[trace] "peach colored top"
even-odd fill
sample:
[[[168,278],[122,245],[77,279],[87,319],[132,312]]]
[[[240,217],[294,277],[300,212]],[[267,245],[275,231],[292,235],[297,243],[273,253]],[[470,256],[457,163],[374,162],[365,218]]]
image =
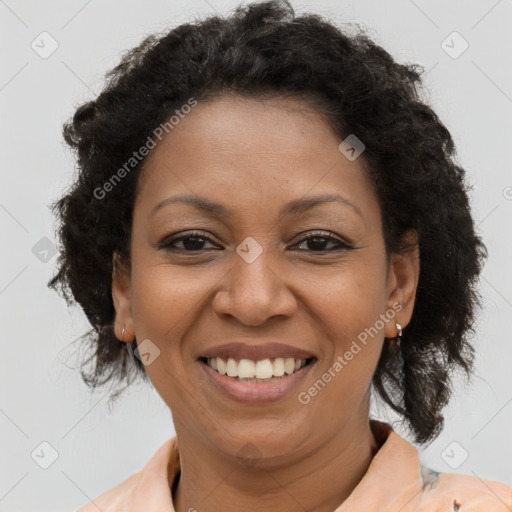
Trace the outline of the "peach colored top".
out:
[[[370,420],[370,426],[380,446],[364,476],[350,495],[334,512],[454,512],[512,512],[512,487],[503,483],[482,479],[476,476],[435,472],[421,465],[417,449],[395,432],[389,424],[375,420]],[[104,493],[76,512],[171,512],[175,512],[168,481],[176,484],[180,471],[180,465],[177,438],[173,437],[164,443],[151,458],[143,469]]]

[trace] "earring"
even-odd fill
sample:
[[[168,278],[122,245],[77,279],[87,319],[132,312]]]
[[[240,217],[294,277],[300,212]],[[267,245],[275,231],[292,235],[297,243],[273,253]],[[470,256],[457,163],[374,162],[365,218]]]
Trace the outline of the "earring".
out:
[[[121,341],[125,342],[124,341],[125,325],[123,324],[122,332],[122,336]]]
[[[398,323],[396,323],[397,332],[396,343],[398,348],[400,348],[402,333],[402,328],[400,324]]]

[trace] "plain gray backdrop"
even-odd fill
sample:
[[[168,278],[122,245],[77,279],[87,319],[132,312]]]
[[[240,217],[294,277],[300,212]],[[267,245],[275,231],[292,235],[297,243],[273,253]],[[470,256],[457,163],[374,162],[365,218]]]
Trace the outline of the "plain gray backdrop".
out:
[[[68,309],[63,299],[45,286],[55,271],[55,223],[48,206],[73,180],[74,161],[61,139],[61,124],[71,116],[76,105],[95,96],[101,89],[104,73],[118,62],[120,53],[138,43],[146,35],[213,12],[227,13],[238,1],[210,0],[39,1],[0,0],[1,65],[0,70],[1,150],[0,222],[1,232],[0,315],[1,344],[0,445],[0,511],[19,512],[73,511],[140,469],[163,442],[175,434],[170,413],[154,389],[139,385],[126,392],[112,413],[107,408],[106,392],[91,395],[73,367],[77,362],[71,342],[90,328],[80,309]],[[478,354],[476,374],[470,386],[458,380],[441,436],[421,453],[423,462],[437,471],[466,473],[512,485],[512,388],[511,384],[512,252],[512,175],[510,168],[512,93],[511,43],[512,7],[511,0],[453,1],[401,0],[385,1],[326,0],[292,3],[298,12],[313,11],[327,16],[337,23],[356,22],[368,28],[371,36],[401,62],[419,62],[428,72],[425,83],[429,93],[424,97],[434,108],[455,138],[459,162],[468,170],[475,218],[490,254],[480,284],[485,303],[479,318],[475,340]],[[397,419],[381,406],[374,411],[382,419]]]

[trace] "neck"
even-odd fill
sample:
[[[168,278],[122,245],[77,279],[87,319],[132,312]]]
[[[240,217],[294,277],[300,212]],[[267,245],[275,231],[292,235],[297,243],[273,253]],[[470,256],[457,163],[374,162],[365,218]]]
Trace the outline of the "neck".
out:
[[[203,443],[176,421],[175,425],[179,444],[181,466],[181,474],[173,501],[176,512],[202,511],[221,512],[240,510],[251,512],[268,512],[278,510],[314,510],[318,512],[332,512],[344,502],[363,477],[379,447],[366,417],[365,421],[345,425],[337,435],[309,454],[293,462],[271,467],[261,458],[255,465],[244,466],[231,457],[219,455],[209,443]]]

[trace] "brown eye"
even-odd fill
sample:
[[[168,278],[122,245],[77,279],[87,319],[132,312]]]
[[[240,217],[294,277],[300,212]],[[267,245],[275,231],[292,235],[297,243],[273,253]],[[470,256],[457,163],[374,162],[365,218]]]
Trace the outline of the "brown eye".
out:
[[[316,252],[332,252],[338,250],[345,250],[353,248],[339,238],[335,237],[328,233],[324,232],[316,232],[309,236],[304,238],[296,245],[298,246],[306,244],[306,250]],[[334,244],[334,248],[329,248],[329,244]]]
[[[211,250],[211,248],[204,248],[205,243],[213,243],[211,239],[200,232],[188,232],[190,233],[179,236],[167,237],[159,243],[159,249],[170,250],[168,251],[195,252],[205,250]],[[176,244],[182,242],[182,247],[176,247]]]

